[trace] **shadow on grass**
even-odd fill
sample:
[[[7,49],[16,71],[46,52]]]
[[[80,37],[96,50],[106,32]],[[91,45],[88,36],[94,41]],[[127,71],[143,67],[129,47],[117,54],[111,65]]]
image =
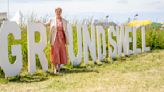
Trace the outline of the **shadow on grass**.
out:
[[[112,58],[113,61],[123,61],[124,63],[124,61],[137,59],[141,57],[143,57],[154,52],[159,52],[159,50],[154,50],[156,51],[150,51],[138,54],[124,55],[126,56],[120,57]]]
[[[33,74],[32,75],[30,74],[24,74],[14,77],[7,78],[9,82],[13,82],[24,83],[39,82],[47,80],[48,78],[47,74],[43,73],[37,73]]]
[[[88,73],[92,72],[99,73],[99,71],[93,68],[88,68],[88,66],[72,66],[71,68],[69,67],[70,68],[66,67],[61,68],[61,70],[59,74],[55,74],[51,71],[52,72],[49,71],[47,72],[48,76],[53,76],[51,77],[56,76],[63,76],[67,74],[71,74],[76,73],[74,74],[79,73]],[[91,66],[90,65],[90,67],[91,67]]]
[[[61,73],[59,74],[54,74],[52,70],[50,70],[46,72],[41,72],[41,70],[38,70],[40,71],[33,74],[30,74],[24,71],[21,72],[20,75],[13,77],[5,78],[4,74],[1,74],[0,77],[0,83],[5,84],[7,84],[9,82],[24,83],[26,83],[39,82],[48,80],[50,77],[54,77],[54,78],[59,76],[63,76],[67,74],[78,73],[85,73],[94,72],[99,73],[99,71],[95,69],[90,65],[86,66],[76,66],[68,67],[64,67],[61,69]]]
[[[24,83],[39,82],[44,81],[48,79],[48,77],[47,73],[41,72],[37,72],[33,74],[30,74],[24,71],[21,72],[20,75],[13,77],[9,77],[5,78],[5,76],[3,75],[5,75],[3,71],[0,69],[1,70],[0,79],[0,83],[4,84],[8,84],[6,83],[11,82]]]
[[[94,69],[80,68],[76,68],[72,69],[62,68],[61,71],[61,73],[69,74],[76,73],[85,73],[94,72],[99,73],[99,71]]]

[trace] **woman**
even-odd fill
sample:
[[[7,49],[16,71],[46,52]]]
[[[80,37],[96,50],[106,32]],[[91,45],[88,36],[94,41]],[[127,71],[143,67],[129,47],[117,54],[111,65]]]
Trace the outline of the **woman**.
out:
[[[56,74],[60,72],[60,68],[61,64],[67,64],[67,59],[66,48],[66,44],[68,44],[68,37],[67,26],[67,22],[66,20],[62,18],[61,13],[62,15],[62,9],[60,8],[56,8],[55,11],[56,16],[54,18],[50,19],[49,19],[47,23],[45,23],[45,26],[50,26],[50,35],[51,51],[51,61],[54,66],[54,73]]]

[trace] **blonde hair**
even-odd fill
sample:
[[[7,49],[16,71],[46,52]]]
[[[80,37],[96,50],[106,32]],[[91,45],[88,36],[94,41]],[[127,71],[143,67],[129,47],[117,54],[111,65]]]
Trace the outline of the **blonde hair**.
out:
[[[62,8],[58,7],[56,8],[55,9],[55,13],[58,9],[59,10],[62,12]]]

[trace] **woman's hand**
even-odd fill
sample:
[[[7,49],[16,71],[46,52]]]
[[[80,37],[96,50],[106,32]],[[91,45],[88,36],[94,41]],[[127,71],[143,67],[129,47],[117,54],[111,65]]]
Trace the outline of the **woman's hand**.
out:
[[[45,23],[43,24],[46,26],[50,26],[51,20],[52,19],[47,19],[49,20]]]

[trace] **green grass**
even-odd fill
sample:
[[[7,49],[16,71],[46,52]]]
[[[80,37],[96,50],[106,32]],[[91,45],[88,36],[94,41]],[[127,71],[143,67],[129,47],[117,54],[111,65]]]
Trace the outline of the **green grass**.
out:
[[[108,61],[104,61],[99,64],[95,65],[91,63],[88,65],[83,65],[74,67],[70,65],[64,66],[62,69],[61,74],[57,75],[53,75],[51,70],[48,71],[50,72],[44,73],[38,69],[38,70],[35,74],[31,75],[27,73],[27,70],[22,70],[20,76],[15,77],[6,79],[1,74],[0,81],[0,91],[3,92],[164,92],[164,50],[156,50],[151,52],[138,55],[133,55],[129,57],[125,57],[118,59],[114,61],[110,60]]]

